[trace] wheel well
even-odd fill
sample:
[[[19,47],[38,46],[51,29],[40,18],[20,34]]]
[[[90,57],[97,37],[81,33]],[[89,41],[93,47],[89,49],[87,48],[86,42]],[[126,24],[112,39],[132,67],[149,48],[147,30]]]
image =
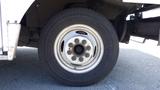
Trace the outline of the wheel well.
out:
[[[67,8],[74,7],[83,7],[87,6],[87,1],[90,1],[88,0],[36,0],[29,9],[26,13],[21,22],[22,24],[27,26],[30,27],[39,27],[39,28],[44,26],[52,16],[53,16],[59,12]]]
[[[41,29],[47,24],[51,17],[58,13],[59,12],[65,9],[70,8],[81,7],[91,9],[103,15],[112,22],[115,27],[117,27],[116,24],[115,23],[118,19],[122,12],[126,11],[127,9],[121,6],[116,5],[109,3],[108,3],[104,0],[36,0],[29,9],[24,16],[21,22],[22,28],[20,36],[20,43],[19,45],[26,45],[26,43],[27,41],[27,46],[31,44],[29,43],[32,42],[37,42],[39,41],[39,37]],[[121,32],[120,33],[117,31],[119,38],[121,37]],[[35,45],[30,45],[32,46],[37,46]],[[21,42],[22,42],[24,43],[21,44]],[[22,38],[25,37],[24,39]],[[119,28],[115,28],[117,29]],[[27,36],[27,40],[26,38]],[[24,41],[25,39],[26,41]],[[111,11],[113,12],[110,12]]]
[[[111,1],[103,0],[36,0],[29,9],[26,13],[24,17],[23,18],[21,23],[28,26],[29,27],[42,27],[47,23],[50,18],[59,12],[65,9],[69,8],[78,7],[82,7],[91,9],[97,12],[102,14],[108,19],[113,20],[117,18],[121,13],[126,11],[128,11],[126,10],[133,6],[130,6],[126,7],[125,4],[121,5],[122,3],[122,1],[120,5],[120,0],[115,0],[114,3],[109,2]]]

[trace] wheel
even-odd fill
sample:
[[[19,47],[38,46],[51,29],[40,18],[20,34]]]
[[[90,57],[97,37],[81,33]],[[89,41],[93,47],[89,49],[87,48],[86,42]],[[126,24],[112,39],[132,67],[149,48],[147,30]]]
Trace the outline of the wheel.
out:
[[[41,34],[39,50],[39,55],[40,59],[44,60],[47,65],[48,66],[52,76],[53,76],[55,80],[66,85],[80,86],[93,84],[101,80],[107,75],[109,74],[112,69],[115,65],[117,60],[119,49],[119,45],[118,41],[117,36],[113,27],[109,21],[101,15],[91,10],[80,8],[74,8],[76,9],[71,9],[65,10],[52,18],[46,26],[42,31]]]

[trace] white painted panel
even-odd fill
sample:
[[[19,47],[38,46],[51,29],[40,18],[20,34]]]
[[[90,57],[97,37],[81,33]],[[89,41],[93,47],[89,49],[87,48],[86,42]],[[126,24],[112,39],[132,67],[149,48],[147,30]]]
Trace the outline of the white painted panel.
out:
[[[3,51],[8,51],[8,38],[7,25],[7,20],[8,22],[7,17],[7,9],[6,5],[5,0],[1,0],[1,14],[2,18],[1,16],[2,20],[2,35],[3,47]]]
[[[160,8],[155,8],[157,9],[154,9],[146,11],[143,12],[143,18],[149,18],[156,17],[160,17]]]
[[[18,21],[16,22],[19,23],[24,15],[25,13],[34,1],[35,0],[1,0],[3,5],[3,8],[7,9],[6,10],[6,16],[7,20],[8,20],[13,23],[14,21]]]
[[[123,0],[123,2],[134,3],[138,3],[151,4],[160,4],[160,0]]]
[[[28,9],[32,4],[35,0],[1,0],[1,4],[2,18],[2,30],[3,36],[2,34],[3,38],[3,51],[8,51],[8,30],[7,32],[8,28],[8,23],[20,23],[21,20]]]
[[[3,45],[2,40],[2,24],[1,20],[2,22],[1,13],[1,1],[0,4],[0,54],[2,54],[2,49]]]
[[[8,60],[13,60],[13,58],[14,58],[17,47],[19,35],[21,26],[20,24],[8,24],[8,42],[9,40],[8,47],[9,45],[8,50]]]

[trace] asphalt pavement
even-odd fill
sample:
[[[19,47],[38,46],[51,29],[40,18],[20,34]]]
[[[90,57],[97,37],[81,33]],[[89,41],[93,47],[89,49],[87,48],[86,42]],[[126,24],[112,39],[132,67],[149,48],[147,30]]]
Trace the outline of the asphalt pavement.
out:
[[[24,47],[22,48],[18,48],[17,53],[17,58],[13,61],[7,62],[9,61],[0,61],[0,90],[83,90],[81,89],[88,90],[160,90],[160,58],[147,53],[145,53],[141,51],[136,49],[126,48],[121,48],[119,58],[117,63],[111,74],[102,81],[94,85],[89,86],[85,87],[73,87],[61,85],[55,82],[42,65],[43,64],[39,61],[37,53],[37,49],[33,48],[28,48]]]

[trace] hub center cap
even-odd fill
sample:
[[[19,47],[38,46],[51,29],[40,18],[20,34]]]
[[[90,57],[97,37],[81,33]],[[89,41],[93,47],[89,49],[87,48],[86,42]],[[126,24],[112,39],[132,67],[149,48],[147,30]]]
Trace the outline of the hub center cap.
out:
[[[74,48],[74,50],[73,50],[76,55],[81,56],[85,51],[85,50],[84,46],[79,44],[80,45],[76,45]]]

